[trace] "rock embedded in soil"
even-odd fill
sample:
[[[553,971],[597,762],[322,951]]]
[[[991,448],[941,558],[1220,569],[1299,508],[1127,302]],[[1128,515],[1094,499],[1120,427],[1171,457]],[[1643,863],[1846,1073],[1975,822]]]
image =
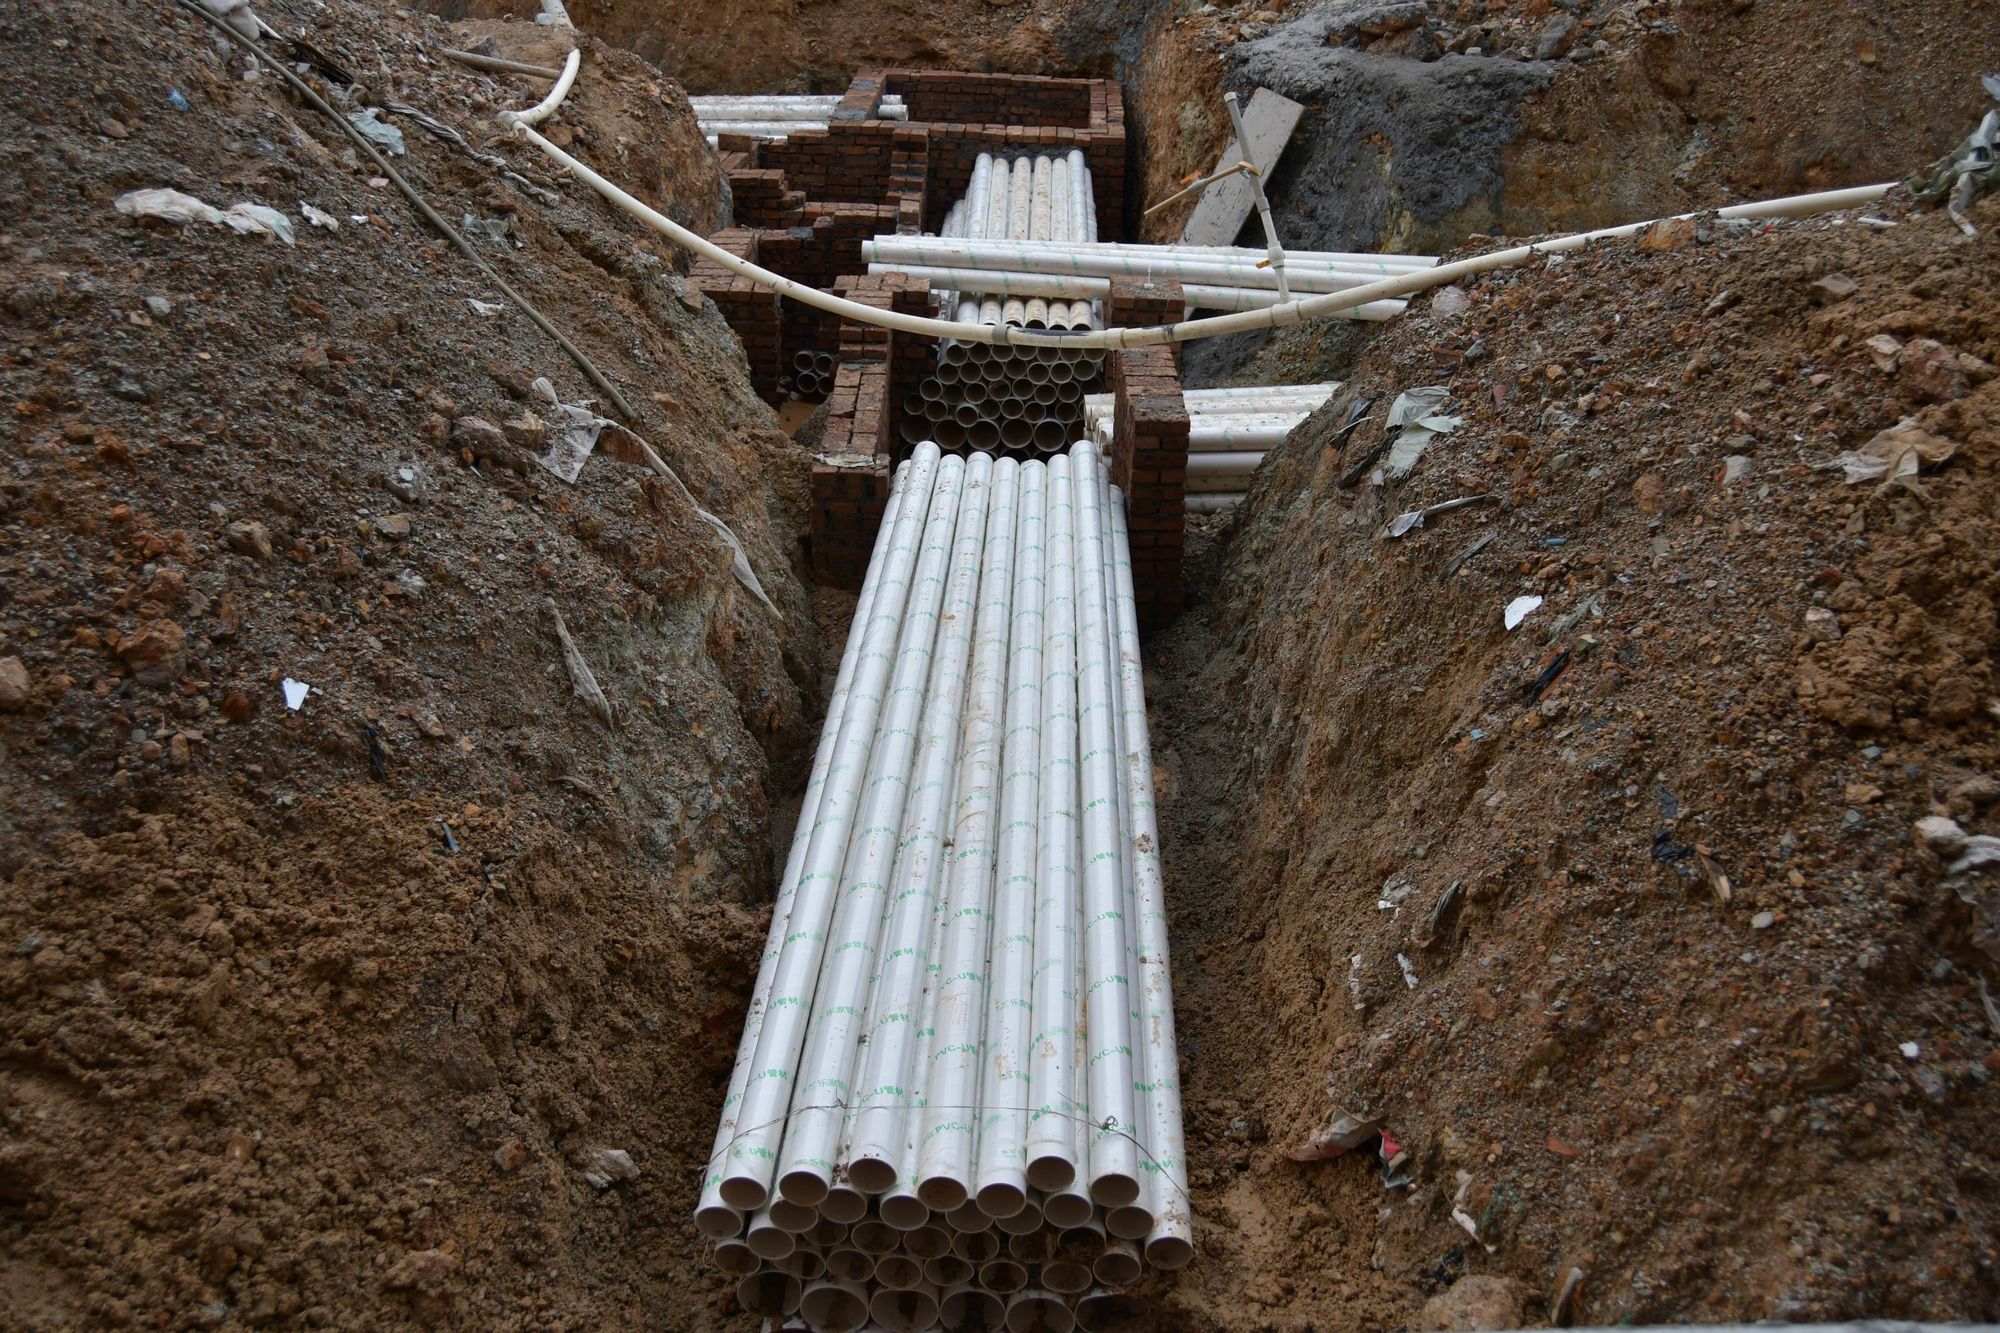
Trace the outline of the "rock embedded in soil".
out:
[[[18,712],[25,708],[31,697],[30,680],[24,662],[17,656],[0,657],[0,712]]]
[[[238,553],[260,560],[272,558],[273,550],[271,535],[264,524],[253,521],[239,521],[229,525],[225,533],[225,538],[230,548]]]

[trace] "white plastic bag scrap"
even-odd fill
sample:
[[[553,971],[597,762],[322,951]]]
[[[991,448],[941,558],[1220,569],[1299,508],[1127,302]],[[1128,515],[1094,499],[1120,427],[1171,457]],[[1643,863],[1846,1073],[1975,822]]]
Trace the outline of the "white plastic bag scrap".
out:
[[[263,35],[277,35],[252,10],[248,0],[199,0],[203,8],[226,22],[228,26],[246,38],[254,40]]]
[[[378,109],[371,106],[359,111],[348,113],[346,118],[355,129],[391,157],[406,155],[406,146],[401,129],[380,120]]]
[[[260,233],[274,235],[288,246],[296,243],[289,220],[275,209],[242,201],[223,212],[195,197],[176,190],[161,188],[132,191],[118,197],[113,203],[117,211],[125,215],[157,218],[179,225],[195,222],[227,226],[239,233]]]
[[[287,246],[296,244],[290,221],[283,213],[265,206],[240,201],[222,214],[221,221],[238,233],[267,233],[275,236]]]
[[[1462,426],[1462,418],[1434,415],[1451,394],[1448,386],[1434,385],[1409,389],[1398,395],[1389,412],[1385,425],[1390,430],[1400,426],[1401,430],[1386,459],[1382,469],[1385,480],[1400,480],[1412,471],[1432,439]]]
[[[221,223],[223,215],[221,211],[192,196],[176,190],[160,188],[131,191],[115,199],[115,210],[124,215],[157,218],[180,225],[198,221],[213,224]]]
[[[531,392],[548,406],[551,419],[550,446],[539,460],[541,467],[574,486],[587,459],[594,450],[603,429],[613,423],[586,408],[561,403],[550,380],[541,376],[531,383]]]
[[[311,225],[336,232],[340,226],[339,219],[317,208],[311,204],[302,201],[300,205],[301,214]]]

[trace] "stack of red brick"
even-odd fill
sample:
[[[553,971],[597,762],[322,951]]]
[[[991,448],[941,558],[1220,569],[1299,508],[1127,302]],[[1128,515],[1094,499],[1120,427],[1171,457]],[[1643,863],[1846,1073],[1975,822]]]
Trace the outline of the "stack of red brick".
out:
[[[778,396],[783,353],[779,295],[705,258],[696,258],[689,275],[690,284],[713,301],[742,344],[750,370],[753,387],[768,400]],[[729,229],[714,234],[708,239],[723,250],[751,262],[759,262],[758,233],[742,229]]]
[[[1135,595],[1142,627],[1153,629],[1173,619],[1183,606],[1182,570],[1189,421],[1172,344],[1114,353],[1106,363],[1114,400],[1114,437],[1110,462],[1111,481],[1125,492]],[[1110,327],[1148,326],[1175,322],[1184,311],[1184,296],[1178,283],[1113,282],[1105,314]]]

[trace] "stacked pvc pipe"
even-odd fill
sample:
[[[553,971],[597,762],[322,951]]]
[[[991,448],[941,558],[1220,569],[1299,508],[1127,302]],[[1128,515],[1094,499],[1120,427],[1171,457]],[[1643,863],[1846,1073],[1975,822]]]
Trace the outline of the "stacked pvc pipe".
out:
[[[689,98],[702,131],[712,145],[720,134],[733,134],[780,142],[793,132],[827,129],[843,97],[839,95],[716,95]],[[908,120],[908,111],[899,95],[884,95],[876,110],[877,119]]]
[[[947,455],[925,441],[898,470],[835,681],[695,1218],[746,1310],[826,1329],[1098,1329],[1130,1313],[1124,1288],[1193,1257],[1157,828],[1124,503],[1089,442],[1040,460]]]
[[[1190,512],[1213,512],[1239,503],[1266,451],[1274,447],[1340,388],[1338,381],[1309,384],[1183,391],[1190,424],[1185,488]],[[1108,450],[1112,436],[1115,395],[1095,394],[1084,398],[1085,419],[1092,439]]]
[[[1183,284],[1189,308],[1234,311],[1262,308],[1279,302],[1277,275],[1262,252],[1228,247],[1187,247],[984,238],[879,236],[862,245],[871,272],[900,271],[926,278],[935,286],[984,295],[1102,299],[1112,279],[1172,280]],[[1293,292],[1318,294],[1342,291],[1436,266],[1436,257],[1307,251],[1285,254],[1285,275]],[[1343,313],[1350,318],[1385,321],[1403,310],[1404,300],[1369,302]]]
[[[780,376],[779,387],[798,399],[807,400],[823,399],[832,388],[838,367],[837,359],[834,354],[821,351],[803,350],[795,353],[790,370]]]
[[[1046,348],[1028,349],[947,340],[939,345],[935,368],[901,406],[901,434],[906,443],[934,437],[943,446],[1028,458],[1053,456],[1079,435],[1084,389],[1101,374],[1102,353]],[[918,238],[951,246],[976,245],[991,237],[1005,244],[1092,245],[1097,225],[1091,178],[1081,150],[1061,155],[977,156],[966,194],[949,211],[936,238]],[[1102,291],[1015,291],[973,278],[961,284],[957,271],[942,273],[894,263],[871,266],[871,272],[906,271],[933,279],[944,316],[965,325],[1006,325],[1031,329],[1090,329],[1102,326]]]

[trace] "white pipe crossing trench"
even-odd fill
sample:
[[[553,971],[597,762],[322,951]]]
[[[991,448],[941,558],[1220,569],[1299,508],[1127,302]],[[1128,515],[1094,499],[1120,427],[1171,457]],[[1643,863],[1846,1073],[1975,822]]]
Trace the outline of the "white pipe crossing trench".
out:
[[[813,1328],[1072,1327],[1092,1286],[1124,1286],[1193,1257],[1150,759],[1123,501],[1087,441],[1041,459],[951,458],[924,442],[898,470],[829,703],[695,1220],[751,1310],[800,1317]]]

